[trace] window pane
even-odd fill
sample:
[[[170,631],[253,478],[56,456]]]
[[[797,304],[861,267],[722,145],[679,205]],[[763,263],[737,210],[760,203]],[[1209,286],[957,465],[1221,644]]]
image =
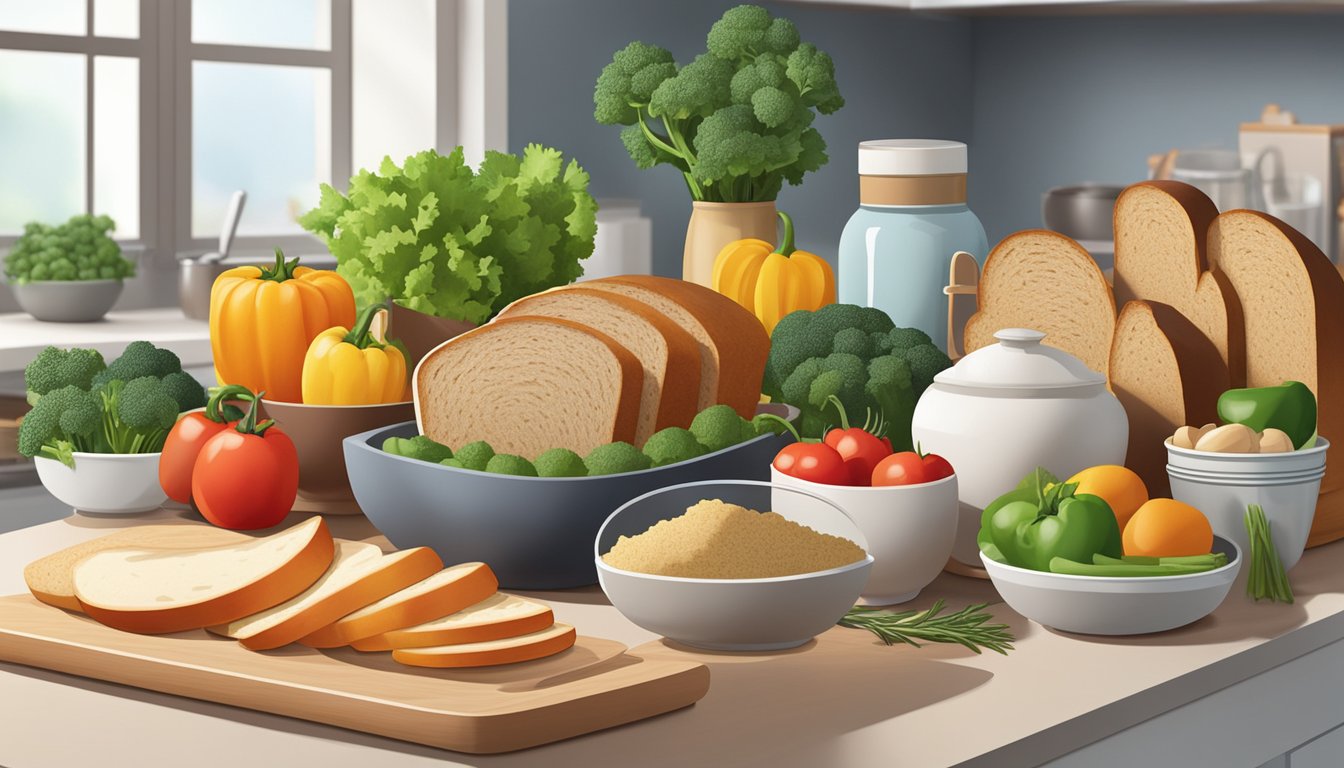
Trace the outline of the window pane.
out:
[[[139,38],[139,0],[94,0],[94,36],[110,37]]]
[[[206,43],[330,50],[330,0],[192,0],[192,43]]]
[[[85,180],[85,56],[78,54],[30,52],[0,50],[0,233],[15,234],[29,221],[59,222],[84,210]]]
[[[115,236],[124,240],[139,237],[139,105],[138,60],[132,58],[97,56],[94,61],[94,94],[93,213],[110,215],[117,223]]]
[[[0,28],[7,31],[85,36],[87,26],[85,0],[0,0]]]
[[[208,238],[218,235],[232,191],[246,190],[248,198],[238,235],[269,235],[302,233],[295,219],[318,202],[318,183],[330,181],[331,138],[330,73],[327,69],[197,61],[193,63],[192,161],[193,165],[192,236]]]

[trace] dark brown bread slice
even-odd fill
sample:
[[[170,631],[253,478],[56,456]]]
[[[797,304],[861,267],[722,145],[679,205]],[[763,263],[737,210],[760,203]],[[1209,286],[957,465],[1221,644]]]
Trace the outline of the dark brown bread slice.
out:
[[[1132,301],[1124,305],[1117,322],[1110,363],[1110,384],[1126,411],[1129,422],[1129,442],[1125,465],[1140,475],[1153,498],[1170,495],[1170,484],[1166,470],[1167,454],[1164,442],[1180,426],[1217,422],[1216,404],[1219,395],[1229,388],[1229,374],[1214,344],[1189,320],[1174,308],[1158,302]]]
[[[416,414],[421,433],[455,449],[473,441],[486,440],[498,453],[519,455],[530,460],[548,449],[560,447],[585,455],[598,446],[615,441],[634,442],[643,386],[642,366],[636,356],[612,338],[580,323],[555,318],[522,316],[502,318],[448,341],[427,354],[415,370]]]
[[[1208,230],[1219,212],[1213,202],[1200,190],[1182,182],[1159,180],[1133,184],[1118,197],[1114,213],[1115,247],[1115,299],[1121,305],[1132,300],[1149,300],[1168,304],[1191,320],[1215,345],[1227,366],[1233,386],[1244,386],[1246,361],[1244,322],[1240,300],[1230,281],[1218,270],[1210,270],[1206,247]]]

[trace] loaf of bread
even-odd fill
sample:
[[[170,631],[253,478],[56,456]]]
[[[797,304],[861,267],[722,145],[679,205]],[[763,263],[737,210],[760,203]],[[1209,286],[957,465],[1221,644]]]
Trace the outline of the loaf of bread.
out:
[[[1001,241],[987,257],[977,292],[978,310],[966,324],[965,345],[967,353],[995,343],[994,334],[1003,328],[1029,328],[1046,333],[1045,343],[1067,352],[1083,361],[1090,369],[1105,374],[1115,326],[1115,302],[1109,285],[1093,258],[1078,243],[1063,235],[1043,230],[1030,230],[1013,234]]]
[[[1344,278],[1319,248],[1295,230],[1268,214],[1240,210],[1224,213],[1216,219],[1209,233],[1209,257],[1214,266],[1226,274],[1245,307],[1247,385],[1254,387],[1275,385],[1289,379],[1304,382],[1318,398],[1318,434],[1332,441],[1344,441]],[[1344,461],[1333,442],[1328,452],[1321,496],[1308,545],[1313,546],[1344,537]]]
[[[1176,309],[1158,302],[1132,301],[1125,304],[1118,319],[1109,366],[1111,388],[1124,407],[1129,421],[1129,441],[1125,465],[1140,475],[1152,497],[1170,496],[1165,440],[1180,426],[1217,422],[1216,404],[1220,394],[1229,388],[1229,376],[1220,354],[1204,333]]]
[[[1139,183],[1128,187],[1117,199],[1114,212],[1115,299],[1120,306],[1135,299],[1161,302],[1174,308],[1196,325],[1217,348],[1228,369],[1233,386],[1244,386],[1246,362],[1244,327],[1241,304],[1231,283],[1221,271],[1209,269],[1206,247],[1207,233],[1218,212],[1214,203],[1199,189],[1180,182],[1159,180]]]
[[[415,369],[415,407],[420,433],[455,449],[479,439],[488,442],[497,453],[518,455],[531,460],[550,448],[563,447],[585,456],[597,446],[618,441],[635,442],[644,387],[642,365],[635,355],[611,337],[585,325],[558,318],[519,316],[502,318],[450,340],[431,351]]]
[[[521,299],[505,308],[498,317],[537,316],[561,318],[590,327],[614,339],[637,357],[642,365],[643,387],[634,444],[641,445],[655,432],[668,426],[687,427],[698,411],[701,369],[700,347],[692,335],[662,313],[643,302],[617,293],[576,286],[563,290],[551,290]]]

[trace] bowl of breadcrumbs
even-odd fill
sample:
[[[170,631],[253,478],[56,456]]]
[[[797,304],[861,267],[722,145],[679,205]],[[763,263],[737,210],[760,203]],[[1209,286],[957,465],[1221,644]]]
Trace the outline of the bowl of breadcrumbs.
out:
[[[800,646],[836,624],[856,602],[874,564],[861,529],[836,505],[820,496],[797,488],[756,481],[709,481],[667,487],[636,498],[616,510],[604,523],[594,545],[599,582],[614,606],[636,625],[686,645],[715,650],[751,651],[784,649]]]

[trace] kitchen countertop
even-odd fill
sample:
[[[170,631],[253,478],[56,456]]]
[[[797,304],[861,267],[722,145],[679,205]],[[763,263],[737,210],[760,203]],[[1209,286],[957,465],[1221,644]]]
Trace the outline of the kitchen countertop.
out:
[[[108,357],[115,357],[130,341],[145,340],[177,353],[185,367],[208,365],[212,361],[207,322],[186,318],[178,307],[111,312],[103,320],[89,323],[55,323],[38,321],[23,313],[0,313],[0,374],[20,371],[47,345],[67,347],[77,346],[96,349]]]
[[[1250,603],[1240,583],[1214,615],[1186,628],[1148,637],[1106,638],[1063,635],[1025,620],[1001,604],[989,583],[943,574],[911,607],[922,607],[941,596],[954,608],[981,600],[1017,634],[1017,648],[1009,656],[977,655],[957,646],[885,647],[863,632],[837,628],[798,651],[748,655],[698,653],[666,644],[620,617],[597,588],[534,594],[552,603],[559,620],[574,624],[581,632],[643,646],[640,653],[690,655],[711,666],[711,690],[696,706],[635,724],[517,753],[489,757],[456,754],[326,726],[0,663],[0,764],[10,766],[177,765],[188,759],[196,767],[245,765],[400,766],[594,766],[621,755],[640,765],[852,765],[951,766],[1260,765],[1324,733],[1344,716],[1344,543],[1310,550],[1291,574],[1299,601],[1291,606]],[[0,535],[0,595],[23,591],[22,566],[39,556],[115,528],[185,514],[161,512],[135,518],[77,516]],[[328,518],[336,535],[384,542],[362,517]]]

